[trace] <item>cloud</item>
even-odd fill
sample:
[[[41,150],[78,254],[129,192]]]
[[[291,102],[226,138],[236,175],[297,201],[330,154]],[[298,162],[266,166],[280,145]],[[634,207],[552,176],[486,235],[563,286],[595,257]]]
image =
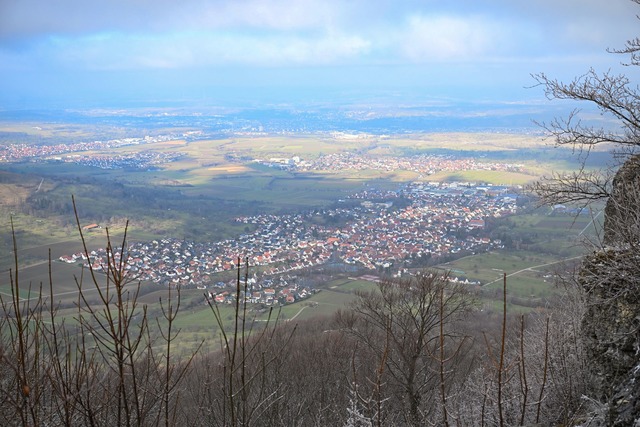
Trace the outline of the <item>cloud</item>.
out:
[[[415,62],[462,61],[474,60],[482,56],[494,53],[496,44],[498,45],[499,35],[492,25],[484,19],[475,17],[465,18],[453,16],[430,16],[416,15],[409,18],[406,32],[402,34],[399,41],[401,50],[405,57]]]
[[[64,68],[81,68],[97,70],[116,70],[165,68],[176,69],[234,65],[279,66],[322,65],[338,62],[347,62],[366,54],[371,49],[371,42],[358,36],[339,33],[322,33],[302,36],[289,34],[267,33],[197,32],[181,32],[156,35],[142,34],[103,33],[80,37],[51,37],[34,49],[32,56]]]
[[[181,30],[201,31],[239,28],[285,30],[329,28],[339,24],[352,8],[352,4],[335,0],[180,0],[120,0],[98,1],[74,0],[22,0],[0,2],[0,37],[7,39],[53,34],[71,36],[99,32],[171,32]]]
[[[199,16],[203,17],[195,24],[202,28],[212,28],[245,27],[249,28],[283,30],[318,29],[334,27],[340,23],[349,8],[348,3],[331,0],[322,1],[318,0],[300,0],[296,1],[278,0],[249,0],[247,1],[231,1],[220,4],[206,5],[202,10],[206,13]],[[188,14],[187,22],[191,20],[192,14]]]
[[[50,62],[51,66],[82,67],[89,69],[132,69],[202,67],[224,64],[245,64],[275,66],[304,64],[317,65],[356,60],[372,51],[372,42],[348,25],[357,14],[360,0],[348,2],[333,0],[115,0],[95,2],[82,0],[61,0],[54,2],[39,0],[0,1],[0,52],[14,59],[14,68],[37,63]]]
[[[545,41],[555,45],[574,50],[603,49],[623,44],[625,40],[638,36],[638,22],[637,15],[640,10],[635,2],[630,0],[615,0],[604,2],[600,0],[538,0],[536,1],[507,1],[504,5],[507,12],[518,22],[524,21],[535,24],[545,37]]]
[[[584,64],[606,55],[604,48],[620,46],[635,34],[637,22],[634,16],[640,9],[629,0],[616,0],[605,4],[600,0],[543,0],[532,2],[501,0],[444,2],[439,0],[249,0],[122,0],[97,1],[76,0],[0,0],[0,70],[35,70],[56,68],[63,70],[154,70],[209,69],[230,66],[262,67],[369,66],[440,66],[462,64],[466,69],[478,66],[536,71],[557,63],[573,74],[579,59]],[[464,78],[479,80],[479,73],[467,73]]]

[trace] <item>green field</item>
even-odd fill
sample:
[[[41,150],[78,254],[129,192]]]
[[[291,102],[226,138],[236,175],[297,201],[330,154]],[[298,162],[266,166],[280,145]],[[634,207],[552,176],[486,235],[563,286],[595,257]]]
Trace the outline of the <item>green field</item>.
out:
[[[518,306],[520,310],[552,303],[555,297],[563,293],[563,288],[556,285],[556,276],[570,271],[573,265],[579,262],[583,254],[588,250],[585,244],[597,240],[596,233],[602,229],[601,215],[573,217],[548,215],[549,210],[543,209],[538,212],[510,217],[507,233],[523,242],[519,251],[497,251],[465,257],[440,265],[440,269],[450,271],[452,275],[481,282],[479,289],[482,295],[489,300],[498,300],[502,297],[503,275],[507,274],[507,293],[513,307]]]
[[[579,261],[582,255],[577,255],[567,258],[559,259],[555,256],[534,252],[520,251],[516,253],[500,252],[485,253],[459,259],[439,266],[443,271],[449,271],[452,276],[462,277],[474,281],[480,281],[481,285],[477,288],[483,296],[491,300],[498,300],[502,298],[503,278],[505,273],[507,277],[507,294],[516,301],[520,301],[526,306],[532,307],[539,306],[546,306],[547,300],[552,301],[554,297],[562,294],[563,289],[555,284],[555,273],[564,273],[571,264]]]
[[[307,320],[319,317],[330,316],[338,310],[349,306],[355,299],[354,290],[368,291],[376,289],[376,284],[362,280],[345,278],[338,281],[341,285],[336,285],[334,281],[329,283],[319,292],[301,301],[280,307],[260,307],[254,304],[247,304],[247,329],[259,330],[266,325],[268,320],[271,325],[277,322],[295,322]],[[196,347],[203,339],[209,345],[216,345],[220,337],[220,331],[216,318],[210,306],[204,302],[201,291],[189,290],[182,292],[181,301],[181,310],[174,324],[175,329],[180,331],[180,349],[186,352]],[[162,297],[166,304],[167,290],[146,294],[140,298],[140,302],[149,304],[149,318],[154,319],[162,319],[158,303],[158,298]],[[214,307],[219,313],[226,331],[232,333],[234,326],[234,304],[219,304]]]

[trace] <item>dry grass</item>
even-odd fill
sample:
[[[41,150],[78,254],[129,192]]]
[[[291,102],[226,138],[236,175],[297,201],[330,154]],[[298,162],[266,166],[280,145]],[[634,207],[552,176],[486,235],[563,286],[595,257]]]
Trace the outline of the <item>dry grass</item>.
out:
[[[251,171],[251,169],[243,165],[229,164],[227,165],[218,166],[214,167],[211,167],[207,169],[209,171],[225,173],[243,173]]]
[[[183,146],[187,144],[188,143],[184,140],[172,140],[170,141],[165,141],[157,143],[158,145],[163,146]]]
[[[11,184],[6,184],[2,183],[0,186],[0,204],[11,207],[19,206],[20,204],[24,202],[31,192],[29,189],[21,185]]]

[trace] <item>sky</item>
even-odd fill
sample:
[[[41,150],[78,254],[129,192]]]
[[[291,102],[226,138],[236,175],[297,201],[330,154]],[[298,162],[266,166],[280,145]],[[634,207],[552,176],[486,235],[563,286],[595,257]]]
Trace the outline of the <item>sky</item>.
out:
[[[626,40],[638,37],[640,6],[629,0],[208,0],[0,0],[0,109],[40,106],[91,106],[180,101],[219,104],[229,103],[364,102],[382,98],[403,102],[444,98],[520,102],[543,98],[543,90],[529,87],[534,84],[531,74],[542,72],[565,81],[592,68],[636,72],[618,65],[626,58],[607,52],[607,48],[622,48]]]

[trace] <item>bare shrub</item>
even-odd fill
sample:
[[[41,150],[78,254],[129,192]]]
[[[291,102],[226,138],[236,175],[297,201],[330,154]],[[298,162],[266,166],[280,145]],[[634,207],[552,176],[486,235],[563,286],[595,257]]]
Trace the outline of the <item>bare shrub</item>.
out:
[[[114,246],[107,231],[107,260],[99,274],[90,262],[87,270],[76,279],[78,294],[75,316],[70,320],[59,322],[49,259],[49,297],[45,299],[41,288],[36,292],[29,288],[26,298],[20,295],[22,291],[14,232],[14,269],[10,271],[11,298],[1,301],[0,333],[1,345],[0,360],[5,372],[0,383],[0,419],[3,425],[105,425],[174,425],[179,422],[177,409],[180,401],[179,386],[190,365],[191,358],[174,361],[170,348],[177,334],[171,329],[180,302],[163,305],[164,320],[159,339],[151,336],[146,308],[137,303],[141,284],[127,274],[126,230],[120,248]],[[92,259],[86,246],[76,211],[76,220],[87,260]],[[90,293],[98,294],[97,303],[88,299]],[[166,346],[158,345],[163,340]]]

